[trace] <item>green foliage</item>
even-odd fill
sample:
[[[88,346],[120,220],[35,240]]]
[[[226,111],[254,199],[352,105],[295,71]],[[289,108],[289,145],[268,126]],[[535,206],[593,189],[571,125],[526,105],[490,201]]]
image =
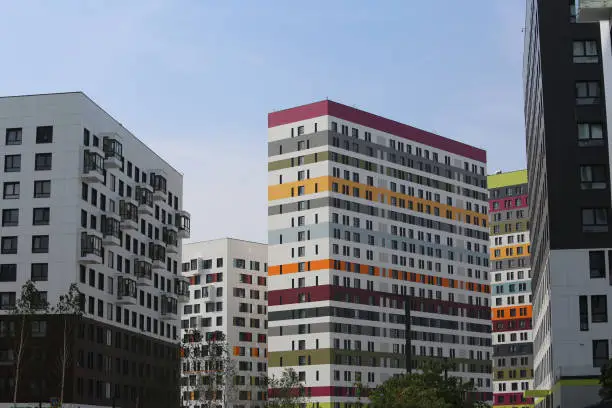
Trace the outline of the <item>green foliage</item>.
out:
[[[274,390],[265,407],[274,408],[298,408],[306,403],[304,396],[305,392],[304,384],[300,380],[297,372],[290,368],[284,370],[280,378],[272,377],[264,377],[263,382],[268,388]]]
[[[20,296],[12,310],[12,313],[18,315],[30,316],[36,313],[44,313],[49,311],[49,303],[42,297],[40,292],[36,287],[33,281],[28,280],[22,287]]]
[[[603,400],[607,400],[612,399],[612,360],[609,360],[606,364],[601,367],[600,382],[601,387],[599,391],[599,395]]]
[[[421,373],[415,373],[394,377],[385,382],[370,393],[371,407],[378,408],[471,408],[481,406],[468,401],[468,393],[476,391],[472,382],[461,382],[459,378],[449,376],[446,380],[443,371],[447,367],[438,364],[434,365],[430,364],[424,367]]]
[[[80,301],[82,295],[76,283],[72,283],[69,288],[68,292],[64,295],[60,295],[57,305],[51,310],[58,314],[66,315],[70,315],[81,316],[83,313],[81,309]]]

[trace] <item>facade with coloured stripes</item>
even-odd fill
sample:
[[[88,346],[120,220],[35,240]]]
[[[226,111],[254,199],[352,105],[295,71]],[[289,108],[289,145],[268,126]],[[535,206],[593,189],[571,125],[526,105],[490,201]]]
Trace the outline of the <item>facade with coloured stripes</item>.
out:
[[[486,184],[486,153],[482,150],[341,104],[327,100],[268,114],[268,263],[268,375],[279,376],[286,368],[293,368],[306,385],[305,398],[316,407],[353,407],[367,395],[358,395],[357,383],[372,389],[393,375],[407,372],[407,353],[405,301],[409,302],[411,310],[410,331],[412,369],[427,360],[446,360],[453,363],[450,375],[473,379],[479,390],[474,399],[491,400],[491,331],[489,265],[488,195]]]
[[[488,176],[488,185],[490,193],[489,207],[490,215],[490,251],[493,335],[493,401],[495,407],[513,407],[528,408],[533,406],[533,398],[524,398],[524,392],[533,388],[533,351],[531,291],[530,246],[528,223],[527,170],[515,171]]]
[[[189,298],[180,304],[181,320],[181,333],[183,337],[183,354],[181,370],[182,407],[263,408],[267,394],[267,390],[261,379],[267,372],[267,275],[267,245],[259,243],[227,238],[191,243],[183,246],[182,274],[189,279]],[[231,369],[224,368],[223,373],[231,373],[230,378],[208,387],[207,377],[211,372],[207,366],[223,359],[205,358],[194,358],[194,349],[202,350],[215,343],[216,332],[223,332],[227,343]],[[195,330],[202,335],[201,341],[195,341],[191,334]],[[209,405],[212,400],[215,404]]]

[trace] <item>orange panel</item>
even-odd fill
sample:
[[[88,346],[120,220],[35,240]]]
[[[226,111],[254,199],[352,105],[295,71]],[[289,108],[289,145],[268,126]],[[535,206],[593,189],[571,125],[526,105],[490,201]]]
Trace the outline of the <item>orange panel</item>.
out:
[[[517,258],[530,255],[530,243],[520,243],[522,244],[514,245],[503,246],[492,248],[490,248],[490,260],[499,260],[509,258]],[[518,248],[522,248],[522,253],[518,255]]]
[[[532,305],[526,304],[522,304],[524,305],[513,306],[494,308],[492,310],[492,320],[500,320],[517,319],[532,318]]]

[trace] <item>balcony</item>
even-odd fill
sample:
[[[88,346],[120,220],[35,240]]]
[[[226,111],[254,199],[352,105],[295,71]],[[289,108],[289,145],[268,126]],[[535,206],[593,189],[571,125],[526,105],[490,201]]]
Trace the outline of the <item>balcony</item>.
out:
[[[165,177],[159,174],[151,173],[151,184],[153,188],[153,201],[167,201],[167,182]]]
[[[134,262],[134,273],[137,279],[137,285],[142,286],[152,286],[152,264],[144,260],[140,259],[136,259]]]
[[[166,251],[169,253],[178,253],[178,232],[173,229],[168,228],[164,226],[162,236],[163,234],[163,240],[166,245]]]
[[[120,168],[123,166],[123,162],[122,145],[119,141],[118,135],[113,133],[114,134],[100,135],[99,136],[103,137],[103,150],[105,157],[104,163],[106,168]]]
[[[175,218],[176,226],[178,229],[178,236],[181,238],[190,238],[190,213],[184,210],[181,210],[176,213]]]
[[[115,214],[107,214],[103,215],[101,220],[103,233],[103,245],[110,246],[121,246],[120,218]]]
[[[117,276],[117,303],[120,304],[135,305],[137,302],[137,287],[136,282],[132,279],[122,276]]]
[[[605,21],[609,20],[612,16],[612,0],[580,0],[577,3],[577,21],[583,23]]]
[[[104,170],[104,158],[100,154],[93,152],[89,150],[85,150],[84,153],[83,168],[83,172],[81,177],[84,181],[94,183],[104,183],[105,179]]]
[[[161,318],[164,320],[173,320],[177,318],[178,303],[177,299],[164,293],[161,297]]]
[[[152,188],[148,185],[144,183],[140,183],[136,185],[135,194],[136,200],[138,203],[138,210],[139,214],[153,215],[153,192]]]
[[[189,285],[188,281],[183,278],[175,278],[174,281],[174,290],[175,296],[176,294],[180,301],[185,302],[189,300]]]
[[[152,268],[157,269],[166,270],[166,250],[165,246],[159,243],[153,242],[149,242],[149,256],[152,261]]]
[[[81,249],[80,262],[86,264],[101,264],[103,251],[102,239],[97,232],[93,233],[83,232],[81,235]]]
[[[133,203],[127,200],[121,200],[119,204],[119,211],[121,219],[120,225],[122,229],[133,230],[138,230],[138,207]]]

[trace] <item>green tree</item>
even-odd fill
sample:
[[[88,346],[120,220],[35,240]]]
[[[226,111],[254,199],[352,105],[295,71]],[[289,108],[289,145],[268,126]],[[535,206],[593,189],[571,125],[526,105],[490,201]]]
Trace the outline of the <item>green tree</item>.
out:
[[[74,326],[82,314],[81,303],[81,299],[82,295],[76,283],[72,283],[69,288],[68,292],[64,295],[60,295],[57,305],[51,311],[60,316],[63,324],[63,335],[62,346],[58,358],[58,362],[60,370],[60,390],[59,405],[62,406],[64,397],[65,377],[67,365],[71,358],[71,353],[70,346],[68,341],[71,337]]]
[[[599,394],[603,401],[612,399],[612,360],[610,360],[601,367],[600,382],[601,388],[600,386]]]
[[[13,397],[13,404],[16,406],[23,359],[26,349],[30,332],[29,324],[33,315],[41,313],[47,313],[49,309],[49,304],[30,279],[22,286],[20,295],[11,311],[20,323],[19,328],[19,333],[16,339],[15,372],[15,381]]]
[[[445,364],[426,364],[420,373],[414,373],[393,377],[373,390],[369,396],[372,407],[377,408],[470,408],[482,406],[468,400],[469,393],[476,390],[472,382],[462,382],[459,378],[451,376],[447,378],[443,370],[450,368]]]
[[[269,408],[298,408],[307,403],[304,396],[305,392],[304,384],[299,378],[298,374],[292,367],[284,370],[279,378],[274,376],[270,377],[264,377],[262,383],[265,384],[270,392],[266,406]]]

